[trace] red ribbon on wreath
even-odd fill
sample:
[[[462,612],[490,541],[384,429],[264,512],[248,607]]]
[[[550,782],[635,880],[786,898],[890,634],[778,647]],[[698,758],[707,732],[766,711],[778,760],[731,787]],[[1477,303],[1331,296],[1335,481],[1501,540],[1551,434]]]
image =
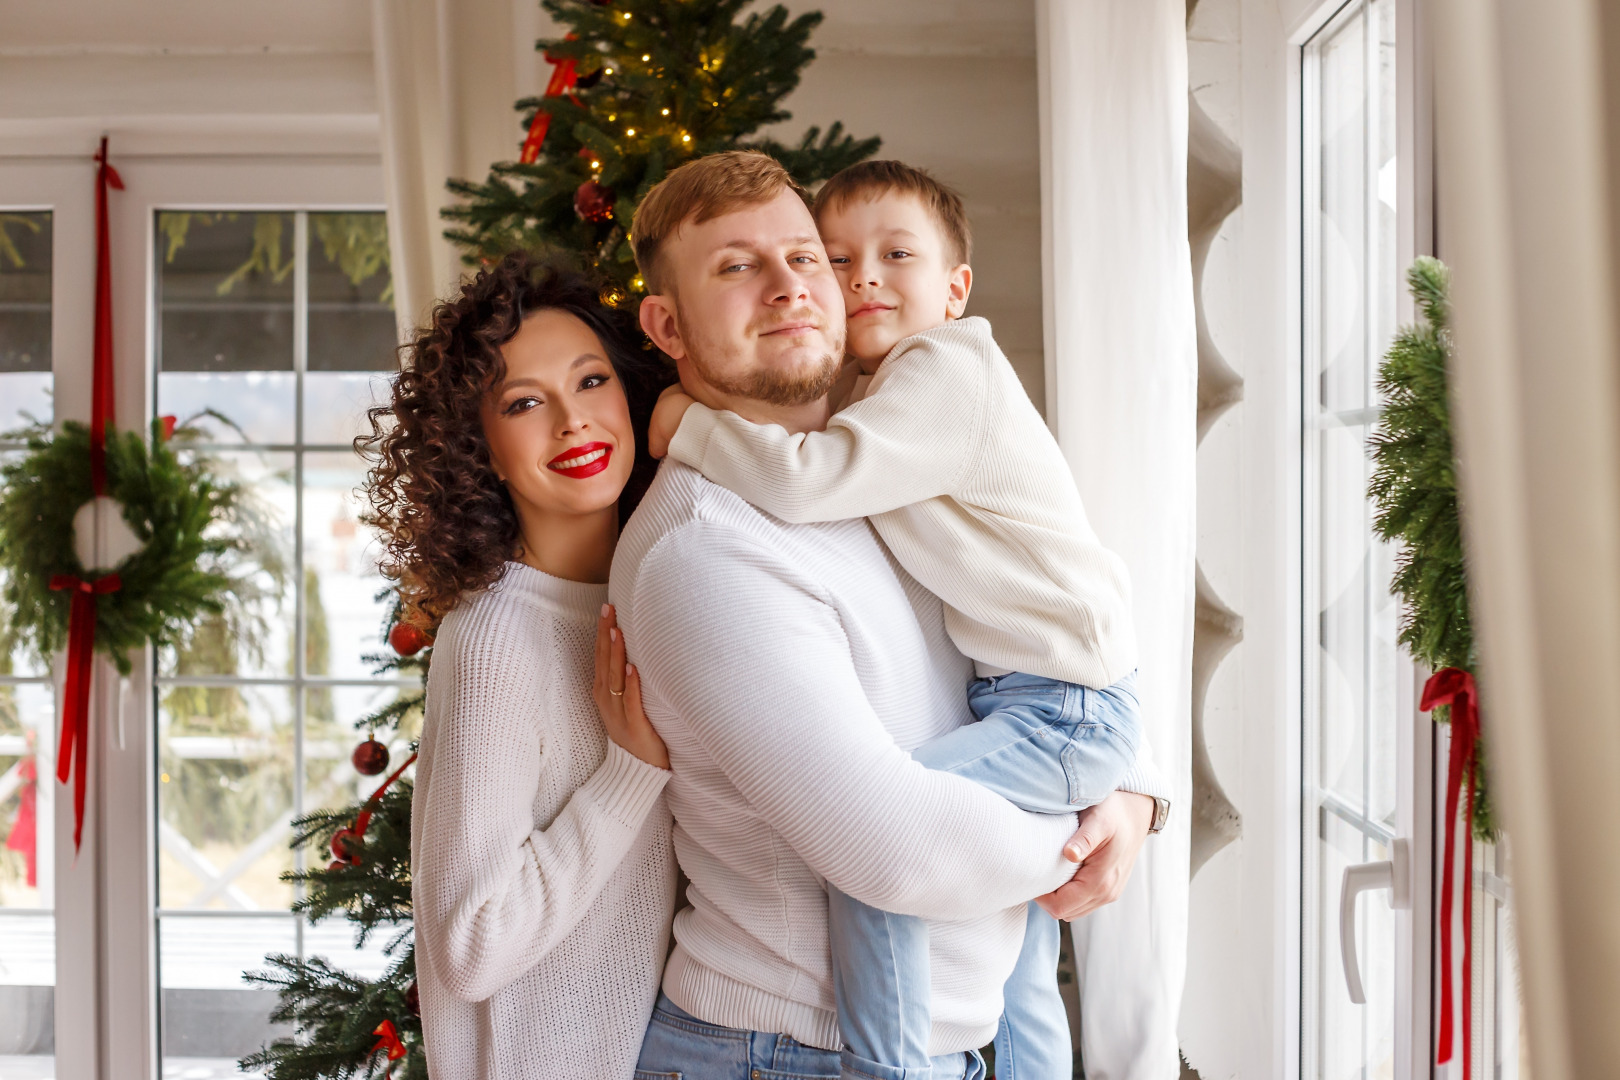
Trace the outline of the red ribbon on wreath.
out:
[[[67,574],[52,576],[49,587],[53,590],[72,590],[67,651],[62,725],[58,755],[57,781],[67,783],[71,774],[74,782],[75,852],[80,846],[85,808],[89,743],[88,734],[89,700],[96,619],[96,596],[118,590],[122,584],[117,573],[89,581]]]
[[[386,1076],[392,1077],[392,1063],[406,1057],[408,1052],[400,1038],[393,1021],[384,1019],[372,1033],[379,1036],[377,1043],[371,1048],[370,1055],[385,1049],[389,1065]]]
[[[74,841],[76,853],[81,845],[88,771],[89,696],[93,661],[97,595],[119,590],[121,582],[115,573],[88,581],[69,574],[54,575],[49,585],[52,590],[71,590],[62,723],[58,753],[57,781],[66,784],[73,777],[75,822]],[[90,437],[90,467],[92,492],[99,497],[106,493],[106,440],[115,417],[108,191],[125,187],[117,171],[108,162],[108,137],[102,136],[97,154],[96,205],[97,254],[93,345],[92,406]]]
[[[1442,995],[1437,1063],[1442,1065],[1453,1059],[1454,1013],[1460,1011],[1462,1080],[1471,1080],[1471,955],[1473,855],[1472,831],[1478,767],[1476,749],[1480,734],[1476,684],[1472,673],[1451,666],[1433,674],[1424,686],[1419,708],[1426,713],[1441,705],[1451,706],[1451,747],[1447,781],[1445,834],[1440,907],[1440,932]],[[1466,778],[1464,882],[1461,892],[1462,949],[1461,966],[1461,992],[1465,999],[1460,1009],[1453,993],[1452,948],[1455,846],[1457,841],[1459,801]]]
[[[548,83],[544,96],[550,98],[559,97],[574,87],[577,81],[576,60],[572,58],[554,58],[548,52],[544,58],[555,67]],[[538,158],[550,126],[551,113],[542,107],[535,114],[520,153],[520,163],[533,164]]]

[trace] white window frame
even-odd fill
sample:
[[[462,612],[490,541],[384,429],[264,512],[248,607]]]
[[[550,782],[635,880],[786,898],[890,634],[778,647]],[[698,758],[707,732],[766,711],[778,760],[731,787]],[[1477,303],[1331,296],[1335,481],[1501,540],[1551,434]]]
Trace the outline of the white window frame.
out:
[[[154,1080],[160,1075],[156,954],[155,720],[150,649],[135,664],[119,725],[119,680],[111,664],[97,660],[91,717],[92,765],[82,849],[74,858],[71,814],[56,814],[54,846],[56,869],[56,1075],[83,1080]],[[385,203],[375,117],[313,117],[267,124],[249,133],[214,118],[170,119],[146,128],[126,124],[111,132],[111,159],[126,185],[110,197],[117,421],[120,429],[143,429],[150,415],[154,368],[155,213],[164,208],[255,210],[375,210]],[[95,261],[94,168],[90,159],[101,131],[94,122],[66,124],[48,134],[0,129],[0,187],[6,203],[53,210],[52,349],[56,419],[89,422]]]
[[[1411,849],[1411,909],[1395,925],[1396,1014],[1394,1060],[1397,1080],[1416,1080],[1434,1075],[1435,1005],[1433,941],[1435,889],[1436,740],[1432,722],[1416,710],[1421,671],[1403,652],[1402,686],[1407,700],[1401,716],[1396,781],[1406,793],[1394,834],[1407,839]],[[1434,253],[1432,64],[1423,0],[1396,0],[1397,65],[1397,264],[1403,271],[1418,255]],[[1304,373],[1309,327],[1303,316],[1309,285],[1310,231],[1306,225],[1312,183],[1304,164],[1314,149],[1306,139],[1309,128],[1304,115],[1307,43],[1355,0],[1330,0],[1310,8],[1293,23],[1287,37],[1289,187],[1295,199],[1289,227],[1292,310],[1293,371]],[[1315,871],[1306,853],[1317,828],[1316,807],[1305,791],[1315,745],[1301,738],[1298,795],[1300,859],[1298,869],[1299,942],[1296,953],[1299,988],[1295,1012],[1299,1037],[1297,1064],[1300,1076],[1311,1076],[1315,1063],[1305,1059],[1312,1046],[1303,1026],[1310,1022],[1303,987],[1313,977],[1309,877]],[[1299,384],[1301,485],[1299,548],[1301,553],[1300,622],[1317,617],[1309,579],[1316,507],[1309,494],[1313,458],[1307,418],[1312,407],[1311,389]],[[1299,660],[1301,668],[1299,729],[1303,734],[1312,704],[1315,635],[1301,633]],[[1402,282],[1399,293],[1397,322],[1404,325],[1415,321],[1417,312]]]

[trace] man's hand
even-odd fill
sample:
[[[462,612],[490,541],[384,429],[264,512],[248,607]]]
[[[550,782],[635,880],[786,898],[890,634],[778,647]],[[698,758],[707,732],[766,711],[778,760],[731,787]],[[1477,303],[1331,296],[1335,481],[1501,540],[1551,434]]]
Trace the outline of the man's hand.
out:
[[[649,451],[652,457],[661,459],[667,455],[669,446],[688,407],[696,401],[684,392],[681,385],[677,383],[666,388],[661,394],[650,422],[648,436]]]
[[[1115,900],[1122,894],[1153,819],[1154,800],[1146,795],[1116,791],[1106,799],[1081,813],[1079,829],[1064,847],[1064,857],[1081,864],[1072,880],[1035,901],[1054,918],[1071,921]]]

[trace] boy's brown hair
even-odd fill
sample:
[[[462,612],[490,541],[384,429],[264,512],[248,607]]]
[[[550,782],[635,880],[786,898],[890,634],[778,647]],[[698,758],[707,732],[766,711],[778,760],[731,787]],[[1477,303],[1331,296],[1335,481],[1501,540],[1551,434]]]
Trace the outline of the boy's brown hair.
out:
[[[701,223],[741,208],[771,201],[784,190],[791,190],[808,203],[808,195],[777,160],[759,151],[724,151],[695,159],[673,170],[647,193],[636,210],[629,234],[637,263],[649,293],[663,293],[669,284],[660,257],[662,245],[687,222]]]
[[[813,206],[813,213],[819,225],[823,214],[861,198],[871,198],[892,192],[916,197],[934,218],[945,242],[947,256],[954,266],[970,262],[972,245],[971,229],[961,197],[952,189],[923,170],[896,160],[870,160],[847,167],[825,182],[817,194]]]

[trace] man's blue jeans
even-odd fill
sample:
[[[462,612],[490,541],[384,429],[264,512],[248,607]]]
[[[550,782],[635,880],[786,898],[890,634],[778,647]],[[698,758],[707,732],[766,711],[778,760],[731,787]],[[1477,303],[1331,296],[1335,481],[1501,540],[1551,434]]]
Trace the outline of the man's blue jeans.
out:
[[[977,721],[919,747],[912,756],[925,766],[973,780],[1028,811],[1066,814],[1102,802],[1116,787],[1134,760],[1141,735],[1134,672],[1103,691],[1020,673],[978,680],[969,689],[969,703]],[[928,930],[920,918],[878,911],[829,886],[829,930],[845,1077],[875,1077],[881,1080],[938,1080],[926,1053],[931,1022]],[[995,1042],[997,1080],[1070,1080],[1072,1055],[1065,1011],[1057,989],[1056,970],[1061,937],[1059,923],[1032,902],[1022,952],[1004,988],[1004,1012]]]
[[[647,1031],[635,1074],[636,1080],[831,1080],[840,1076],[840,1058],[837,1052],[809,1046],[784,1035],[736,1030],[698,1020],[660,994]],[[933,1063],[933,1080],[985,1080],[984,1066],[976,1053],[960,1053],[938,1057]]]

